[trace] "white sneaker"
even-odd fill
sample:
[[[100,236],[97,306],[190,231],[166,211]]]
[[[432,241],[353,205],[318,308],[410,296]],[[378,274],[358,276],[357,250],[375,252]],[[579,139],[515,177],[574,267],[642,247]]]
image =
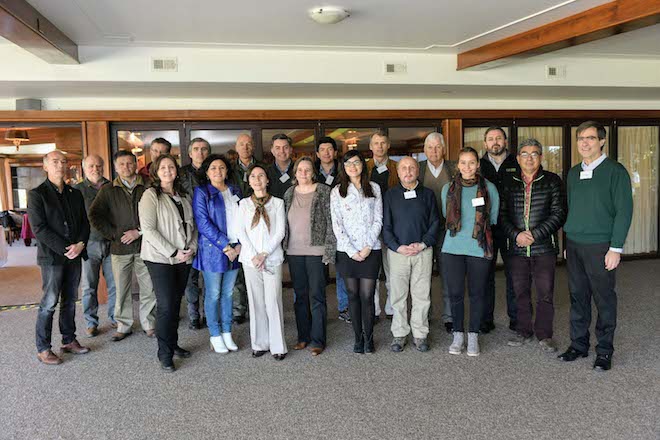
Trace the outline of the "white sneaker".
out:
[[[238,349],[237,345],[233,342],[232,335],[229,331],[228,333],[222,333],[221,335],[225,345],[228,350],[233,351],[237,351]]]
[[[449,348],[449,352],[450,354],[459,355],[463,352],[462,351],[464,344],[464,333],[462,332],[454,332],[453,335],[454,335],[452,344],[451,344]]]
[[[217,353],[225,354],[229,352],[229,351],[224,342],[222,336],[214,336],[210,337],[211,348]]]
[[[469,332],[468,335],[468,342],[467,355],[470,356],[478,356],[480,353],[478,338],[478,333],[474,332]]]

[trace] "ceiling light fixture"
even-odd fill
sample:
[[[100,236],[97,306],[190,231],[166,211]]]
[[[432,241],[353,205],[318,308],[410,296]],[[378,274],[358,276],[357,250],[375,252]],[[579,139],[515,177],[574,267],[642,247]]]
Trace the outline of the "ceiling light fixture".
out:
[[[311,19],[320,24],[335,24],[340,22],[350,16],[350,12],[338,6],[323,6],[321,7],[316,7],[309,10],[308,14]]]
[[[12,141],[17,151],[22,143],[30,140],[27,130],[15,129],[11,129],[6,131],[5,140]]]

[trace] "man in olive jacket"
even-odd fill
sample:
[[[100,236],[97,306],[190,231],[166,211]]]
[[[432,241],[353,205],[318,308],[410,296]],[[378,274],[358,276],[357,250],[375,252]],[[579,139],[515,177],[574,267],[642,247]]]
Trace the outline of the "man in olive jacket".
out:
[[[509,267],[516,299],[517,313],[516,335],[507,342],[509,346],[521,346],[532,339],[535,334],[543,351],[556,352],[556,345],[552,338],[553,331],[554,307],[553,303],[556,260],[559,250],[557,233],[566,219],[566,214],[562,181],[558,175],[545,170],[541,167],[542,155],[542,145],[535,139],[527,139],[520,144],[517,159],[522,172],[508,174],[503,181],[500,193],[500,226],[505,236]],[[535,286],[537,299],[535,319],[532,323],[531,284],[533,278]]]
[[[112,341],[121,341],[132,333],[133,319],[132,293],[131,288],[134,271],[140,287],[140,305],[139,312],[142,328],[149,337],[155,337],[155,314],[156,298],[151,279],[146,266],[140,256],[142,234],[138,216],[138,204],[146,188],[142,176],[136,174],[137,162],[134,155],[124,150],[119,150],[114,157],[115,172],[119,175],[110,185],[106,185],[100,190],[89,211],[90,222],[106,239],[111,241],[110,251],[116,288],[115,319],[118,325],[117,330],[112,337]]]

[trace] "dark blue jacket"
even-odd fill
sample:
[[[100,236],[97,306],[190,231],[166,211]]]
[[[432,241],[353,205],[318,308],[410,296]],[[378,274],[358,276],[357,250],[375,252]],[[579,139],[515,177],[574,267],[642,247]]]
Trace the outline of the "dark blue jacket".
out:
[[[436,200],[433,191],[419,184],[415,190],[416,198],[406,199],[404,193],[408,191],[400,184],[399,184],[386,192],[383,198],[383,239],[387,247],[396,252],[399,246],[423,241],[428,247],[432,247],[436,244],[440,230],[440,217]]]
[[[198,231],[198,249],[192,266],[197,270],[218,273],[222,273],[239,268],[238,258],[231,263],[223,251],[229,242],[227,234],[227,222],[224,198],[219,190],[208,183],[195,188],[192,206],[194,216]],[[241,196],[240,188],[231,184],[228,186],[232,195]]]

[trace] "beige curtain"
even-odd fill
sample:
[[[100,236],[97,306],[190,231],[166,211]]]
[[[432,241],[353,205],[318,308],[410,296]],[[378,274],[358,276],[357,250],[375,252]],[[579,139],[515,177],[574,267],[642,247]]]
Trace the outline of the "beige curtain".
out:
[[[583,160],[579,153],[577,145],[576,135],[577,131],[577,127],[571,127],[571,167],[572,167],[578,164]],[[609,151],[609,140],[610,126],[606,126],[606,131],[608,135],[606,137],[606,141],[603,148],[603,152],[608,155]]]
[[[542,164],[543,168],[562,176],[562,168],[563,158],[562,154],[563,148],[563,127],[518,127],[518,140],[519,144],[525,140],[531,138],[538,140],[543,145],[543,155]]]
[[[618,161],[625,166],[631,177],[633,196],[633,219],[624,248],[624,254],[635,254],[653,252],[657,250],[658,182],[658,147],[659,127],[650,127],[618,127]]]

